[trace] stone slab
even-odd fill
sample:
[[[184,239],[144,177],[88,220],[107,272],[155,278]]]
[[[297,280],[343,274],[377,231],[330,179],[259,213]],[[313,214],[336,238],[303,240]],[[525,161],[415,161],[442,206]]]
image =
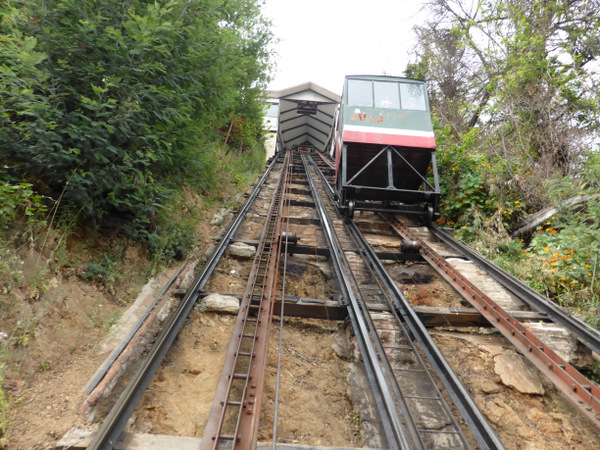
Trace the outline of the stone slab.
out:
[[[517,390],[522,393],[527,394],[532,394],[543,395],[545,391],[539,378],[536,370],[530,366],[522,356],[513,352],[505,352],[494,357],[494,371],[500,376],[502,383]]]
[[[525,304],[496,281],[483,270],[471,262],[455,258],[446,259],[450,265],[461,273],[469,281],[488,296],[504,310],[521,310],[525,308]]]
[[[522,323],[526,328],[546,345],[554,351],[565,361],[580,370],[588,370],[592,368],[594,361],[592,353],[585,345],[581,344],[569,330],[564,327],[550,323],[536,322]]]
[[[450,256],[460,257],[461,255],[444,243],[440,241],[433,235],[429,231],[426,227],[411,227],[410,230],[420,239],[424,241],[436,252],[441,255],[445,257],[452,257]]]
[[[350,370],[348,374],[348,392],[354,406],[360,417],[360,422],[361,434],[364,444],[376,448],[386,448],[386,442],[381,425],[381,420],[375,407],[375,403],[368,381],[364,366],[360,363],[350,364]]]
[[[118,450],[199,450],[202,437],[171,436],[167,435],[157,435],[141,433],[124,433],[114,448]],[[96,431],[80,429],[72,429],[56,444],[55,449],[83,449],[88,447]],[[292,444],[277,444],[274,450],[353,450],[345,447],[333,447],[311,446]],[[273,449],[272,443],[258,443],[257,450],[268,450]],[[362,450],[379,450],[379,448],[372,448],[363,447]]]
[[[240,301],[237,297],[222,295],[218,293],[213,293],[201,299],[201,300],[198,304],[198,309],[203,312],[207,311],[212,312],[231,314],[237,314],[240,306]]]
[[[364,236],[367,240],[371,246],[376,246],[390,248],[398,250],[402,248],[403,241],[400,237],[394,236],[390,236],[370,234],[365,234]]]
[[[227,249],[227,253],[231,256],[240,259],[252,259],[256,253],[256,249],[254,246],[250,245],[240,242],[234,242],[229,245]]]

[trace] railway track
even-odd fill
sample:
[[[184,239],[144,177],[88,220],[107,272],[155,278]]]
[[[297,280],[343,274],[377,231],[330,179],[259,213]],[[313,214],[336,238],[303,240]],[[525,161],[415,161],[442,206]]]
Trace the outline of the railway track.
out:
[[[349,254],[361,254],[370,271],[357,274],[360,281],[353,286],[355,297],[349,292],[350,306],[349,310],[354,322],[363,319],[367,323],[355,325],[355,329],[367,328],[375,332],[364,331],[364,339],[367,343],[373,340],[375,349],[366,348],[365,351],[376,359],[386,361],[402,361],[403,363],[390,368],[392,375],[391,385],[398,388],[393,394],[398,398],[404,418],[405,425],[403,430],[404,438],[395,440],[388,435],[388,442],[391,447],[406,448],[468,448],[468,444],[415,347],[406,325],[408,321],[396,313],[401,297],[383,267],[377,264],[378,259],[353,223],[338,223],[336,234],[346,237],[347,242],[353,240],[355,245],[342,248],[337,244],[337,250]],[[482,448],[504,448],[495,433],[473,403],[468,404],[466,390],[461,386],[453,391],[454,396],[461,404],[468,421]],[[315,185],[308,167],[306,171],[317,203],[321,202],[318,192],[328,192],[331,200],[333,199],[326,180],[322,177],[320,186]],[[381,299],[385,299],[384,308],[391,317],[381,317],[381,306],[372,312],[368,304],[380,305]],[[384,344],[383,334],[391,331],[395,341]],[[328,216],[335,217],[337,212],[331,201]],[[351,285],[352,270],[342,276],[350,279],[346,285]],[[333,253],[336,249],[336,242],[333,238],[329,248]],[[387,325],[383,328],[376,326],[379,319]],[[322,222],[328,222],[329,218],[320,213]],[[435,345],[430,341],[431,350],[436,351]],[[443,368],[446,374],[451,372],[447,366]],[[335,259],[347,259],[344,255],[340,255]],[[352,240],[348,234],[349,230],[352,234]],[[433,420],[425,421],[426,417]],[[376,361],[371,362],[376,367]]]
[[[332,164],[321,154],[287,152],[271,164],[215,251],[181,301],[151,349],[99,429],[88,448],[113,448],[189,313],[204,293],[204,288],[230,243],[235,240],[247,241],[257,249],[241,300],[233,334],[200,448],[254,448],[257,444],[269,335],[273,315],[282,313],[335,318],[349,317],[366,372],[382,431],[382,448],[505,448],[500,437],[447,362],[418,315],[389,274],[382,260],[409,261],[427,261],[434,266],[447,268],[430,247],[397,217],[372,218],[379,228],[402,236],[401,251],[375,251],[361,230],[361,224],[340,216],[333,202],[334,195],[328,180]],[[508,325],[507,331],[500,330],[509,340],[517,336],[528,341],[516,341],[517,348],[564,390],[566,396],[593,422],[598,422],[598,389],[529,332],[500,308],[489,303],[474,306],[487,320]],[[278,291],[277,286],[285,282],[285,254],[327,255],[333,266],[341,294],[339,301],[303,303]],[[243,237],[242,224],[250,211],[262,224],[259,239]],[[595,351],[597,333],[574,321],[571,330],[584,330],[578,336]],[[467,292],[471,301],[480,295],[477,288],[462,281],[457,290]],[[294,215],[294,208],[315,211],[308,219]],[[291,222],[299,226],[302,244],[288,230]],[[271,171],[278,171],[277,182],[266,188]],[[269,199],[268,207],[258,207],[255,202],[262,196]],[[435,228],[430,230],[438,238],[452,241]],[[561,311],[553,311],[551,315],[561,317],[557,322],[566,321]],[[277,432],[273,431],[273,447],[277,446]],[[461,277],[454,272],[445,279]]]

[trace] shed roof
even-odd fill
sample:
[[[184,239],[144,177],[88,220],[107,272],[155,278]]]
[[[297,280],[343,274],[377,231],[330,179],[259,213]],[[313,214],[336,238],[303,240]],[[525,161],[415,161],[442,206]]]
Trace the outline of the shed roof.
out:
[[[326,89],[311,82],[307,82],[299,85],[278,91],[271,92],[269,98],[279,98],[278,135],[278,143],[283,150],[297,146],[312,146],[321,151],[326,151],[332,138],[336,111],[341,100],[340,96]]]

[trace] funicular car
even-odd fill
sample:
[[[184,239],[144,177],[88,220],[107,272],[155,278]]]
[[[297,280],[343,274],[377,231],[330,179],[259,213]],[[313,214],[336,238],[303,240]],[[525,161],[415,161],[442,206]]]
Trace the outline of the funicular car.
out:
[[[425,82],[413,79],[387,76],[361,76],[346,76],[337,122],[333,148],[336,166],[336,190],[338,197],[338,206],[351,218],[357,210],[385,211],[418,215],[428,220],[439,217],[439,185],[435,155],[436,144],[433,131]]]

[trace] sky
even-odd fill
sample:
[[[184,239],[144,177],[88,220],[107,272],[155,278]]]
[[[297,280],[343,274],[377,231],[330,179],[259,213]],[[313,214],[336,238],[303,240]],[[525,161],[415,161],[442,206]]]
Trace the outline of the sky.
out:
[[[409,55],[416,42],[413,27],[425,20],[426,14],[420,10],[424,0],[266,0],[262,13],[273,22],[272,31],[280,41],[275,48],[276,71],[274,79],[268,87],[272,90],[280,90],[310,81],[340,95],[345,75],[361,74],[378,75],[382,74],[402,76],[407,63],[415,60]]]

